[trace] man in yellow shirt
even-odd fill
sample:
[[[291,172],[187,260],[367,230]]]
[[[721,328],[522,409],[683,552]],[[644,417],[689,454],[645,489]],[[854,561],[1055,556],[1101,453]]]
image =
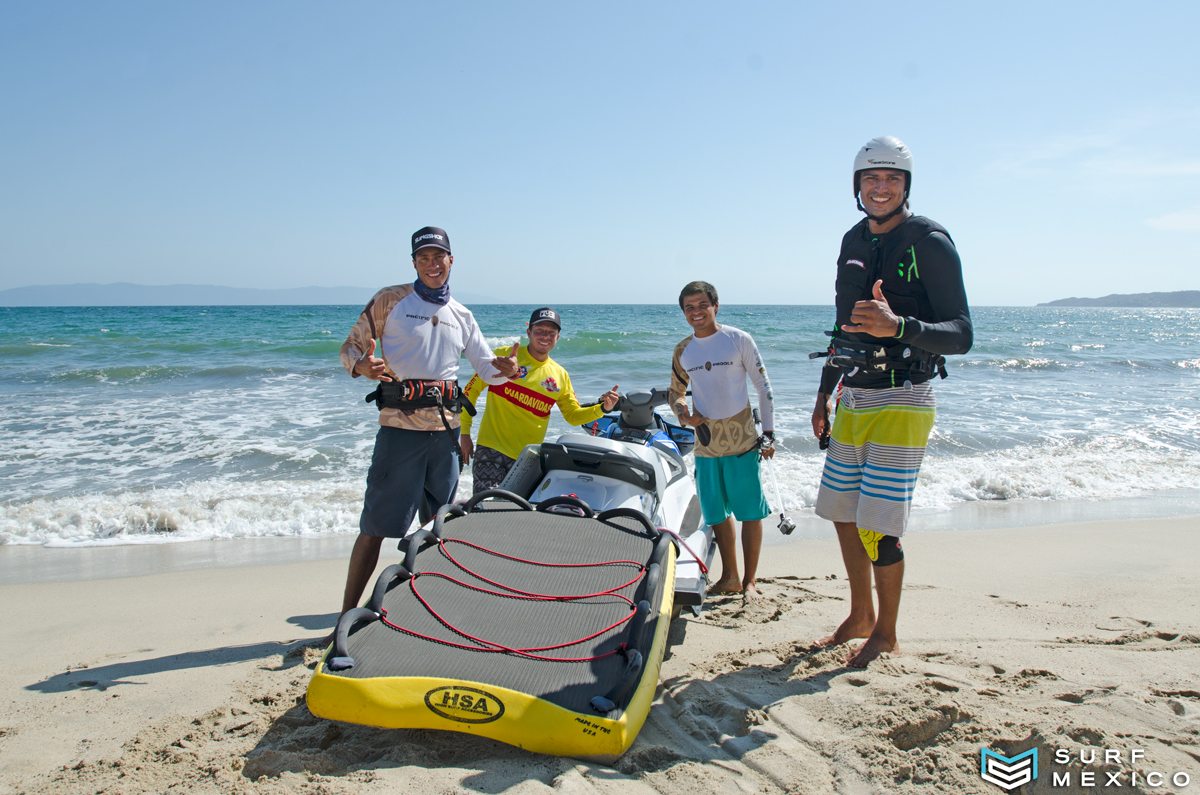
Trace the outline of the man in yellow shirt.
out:
[[[552,406],[557,405],[565,420],[572,425],[581,425],[595,420],[615,407],[619,397],[616,385],[602,396],[599,403],[581,406],[576,397],[567,371],[549,356],[558,341],[561,329],[561,316],[553,308],[543,307],[532,312],[527,330],[529,343],[521,348],[517,342],[517,376],[501,384],[488,385],[477,375],[473,376],[463,392],[472,406],[486,385],[488,389],[483,419],[478,434],[478,447],[471,440],[472,417],[465,413],[461,417],[460,451],[463,463],[472,462],[473,494],[493,488],[505,477],[524,447],[544,441]]]

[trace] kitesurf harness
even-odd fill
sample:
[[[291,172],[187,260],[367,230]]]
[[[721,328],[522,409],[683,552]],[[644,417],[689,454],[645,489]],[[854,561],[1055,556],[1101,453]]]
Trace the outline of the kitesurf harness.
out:
[[[920,376],[922,382],[931,379],[935,373],[942,379],[947,377],[944,356],[906,345],[885,346],[839,336],[831,331],[825,331],[832,338],[829,349],[808,354],[810,359],[827,357],[829,364],[842,370],[845,378],[850,378],[860,372],[890,372],[893,386],[903,385],[911,381],[913,376]]]
[[[466,410],[471,417],[476,416],[477,410],[465,396],[457,381],[409,379],[400,381],[380,382],[374,391],[368,394],[363,400],[368,403],[375,402],[379,410],[387,408],[404,409],[412,409],[436,407],[456,413]],[[451,430],[443,411],[438,411],[447,431]]]

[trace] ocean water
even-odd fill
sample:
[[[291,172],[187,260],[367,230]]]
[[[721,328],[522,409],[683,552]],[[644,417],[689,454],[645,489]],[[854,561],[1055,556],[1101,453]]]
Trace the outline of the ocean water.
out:
[[[322,537],[354,533],[376,425],[376,410],[361,400],[371,385],[343,373],[336,354],[360,307],[344,306],[0,308],[0,545],[87,546],[275,536]],[[939,416],[915,497],[915,527],[951,529],[965,516],[977,527],[982,506],[1040,508],[1034,515],[1060,518],[1063,505],[1087,506],[1096,516],[1161,511],[1200,513],[1200,311],[1191,309],[975,308],[976,344],[968,355],[951,358],[948,380],[936,382]],[[824,346],[832,308],[808,306],[722,306],[720,319],[755,335],[773,380],[781,448],[773,471],[784,509],[808,528],[823,458],[808,427],[820,365],[807,354]],[[624,390],[667,386],[672,346],[689,332],[675,305],[561,305],[566,327],[554,356],[569,369],[581,399],[592,399],[616,383]],[[510,344],[524,328],[529,306],[480,305],[472,308],[491,343]],[[569,429],[555,412],[550,435]],[[768,477],[768,497],[779,506]],[[459,491],[469,489],[469,470]]]

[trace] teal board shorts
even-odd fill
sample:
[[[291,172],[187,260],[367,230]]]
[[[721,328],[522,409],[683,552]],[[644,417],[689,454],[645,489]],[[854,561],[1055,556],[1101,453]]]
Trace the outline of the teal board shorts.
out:
[[[756,449],[743,454],[718,457],[695,457],[695,474],[699,498],[705,523],[710,526],[719,524],[733,514],[738,521],[751,521],[764,519],[771,511],[764,495],[759,473],[760,467],[759,457]]]

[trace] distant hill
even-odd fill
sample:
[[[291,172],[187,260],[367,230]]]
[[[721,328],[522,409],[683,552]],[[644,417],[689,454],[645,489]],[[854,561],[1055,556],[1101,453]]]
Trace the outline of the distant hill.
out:
[[[273,305],[364,305],[378,288],[354,287],[309,287],[266,289],[184,284],[168,285],[143,285],[128,283],[97,284],[41,285],[0,290],[0,306],[156,306]],[[453,296],[465,303],[489,303],[487,299],[469,294],[455,292]]]
[[[1132,294],[1113,294],[1099,298],[1068,298],[1037,304],[1041,306],[1109,307],[1144,308],[1179,308],[1200,307],[1200,291],[1190,290],[1188,291],[1159,292]]]

